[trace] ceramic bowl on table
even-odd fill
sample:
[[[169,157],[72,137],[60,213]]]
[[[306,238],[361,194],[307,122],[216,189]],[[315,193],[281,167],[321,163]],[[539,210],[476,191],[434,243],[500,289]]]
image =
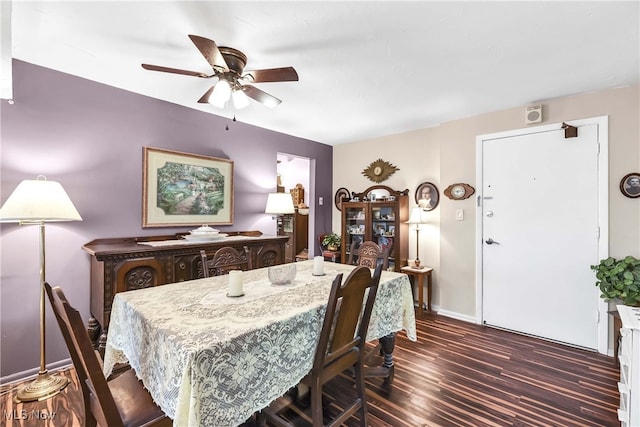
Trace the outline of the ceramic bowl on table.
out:
[[[284,285],[292,283],[295,278],[297,270],[295,263],[286,264],[270,267],[268,269],[268,277],[271,284],[276,285]]]

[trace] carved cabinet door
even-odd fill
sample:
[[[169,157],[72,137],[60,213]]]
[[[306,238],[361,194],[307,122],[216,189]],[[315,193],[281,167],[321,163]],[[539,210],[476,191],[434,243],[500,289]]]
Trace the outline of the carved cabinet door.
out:
[[[259,268],[282,264],[284,260],[283,245],[279,244],[266,244],[259,247],[252,248],[252,252],[255,251],[255,255],[253,267],[255,268]]]
[[[167,281],[165,271],[162,264],[159,259],[151,257],[146,258],[141,258],[126,260],[122,262],[115,268],[116,284],[117,288],[115,293],[161,285],[166,284]]]

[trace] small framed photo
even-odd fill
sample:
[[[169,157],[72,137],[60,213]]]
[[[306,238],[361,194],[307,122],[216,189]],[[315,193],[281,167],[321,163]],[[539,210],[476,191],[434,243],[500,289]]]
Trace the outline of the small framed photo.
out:
[[[395,234],[395,225],[388,225],[387,229],[387,233],[385,233],[389,236],[394,236]]]
[[[233,162],[229,160],[148,147],[143,147],[143,227],[196,226],[204,224],[211,225],[233,224]]]
[[[437,187],[433,183],[429,182],[424,182],[419,185],[416,190],[415,195],[415,201],[419,207],[426,211],[432,210],[436,208],[439,202],[439,192]]]
[[[387,231],[384,223],[376,223],[378,224],[374,224],[374,234],[379,235],[381,236],[385,234],[386,232]]]
[[[620,190],[624,196],[631,198],[636,198],[640,197],[640,173],[629,173],[622,178],[620,182]]]

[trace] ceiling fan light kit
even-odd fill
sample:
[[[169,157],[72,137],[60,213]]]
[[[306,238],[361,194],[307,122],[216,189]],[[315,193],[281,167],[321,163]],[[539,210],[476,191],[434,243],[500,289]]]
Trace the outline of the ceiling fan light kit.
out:
[[[209,103],[219,108],[223,108],[231,96],[231,88],[228,82],[224,79],[220,79],[220,81],[213,87],[213,91],[209,100]]]
[[[218,47],[214,41],[200,36],[188,35],[191,40],[212,68],[213,74],[167,67],[148,64],[141,64],[144,69],[163,72],[186,75],[203,78],[218,77],[218,82],[213,86],[199,99],[197,103],[209,103],[219,108],[223,108],[231,100],[235,108],[240,109],[248,106],[250,98],[270,108],[274,108],[283,101],[248,83],[299,81],[297,71],[292,67],[252,70],[243,74],[244,68],[247,62],[247,56],[242,52],[234,48],[222,46]]]

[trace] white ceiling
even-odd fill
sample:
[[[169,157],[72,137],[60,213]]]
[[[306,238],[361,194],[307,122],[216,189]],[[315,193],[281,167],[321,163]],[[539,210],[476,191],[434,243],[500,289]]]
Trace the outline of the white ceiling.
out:
[[[207,1],[122,1],[49,1],[37,2],[14,0],[12,4],[12,52],[14,58],[192,108],[228,117],[235,115],[239,121],[331,145],[356,141],[428,127],[459,118],[545,101],[553,98],[638,83],[640,46],[639,1],[502,2],[294,1],[283,2]],[[219,45],[235,47],[249,56],[247,69],[295,66],[301,81],[297,82],[255,84],[284,102],[272,110],[252,101],[248,108],[234,112],[196,103],[215,80],[143,70],[141,62],[210,73],[212,69],[186,35],[193,34],[213,39]],[[15,102],[19,102],[20,94],[14,93]]]

